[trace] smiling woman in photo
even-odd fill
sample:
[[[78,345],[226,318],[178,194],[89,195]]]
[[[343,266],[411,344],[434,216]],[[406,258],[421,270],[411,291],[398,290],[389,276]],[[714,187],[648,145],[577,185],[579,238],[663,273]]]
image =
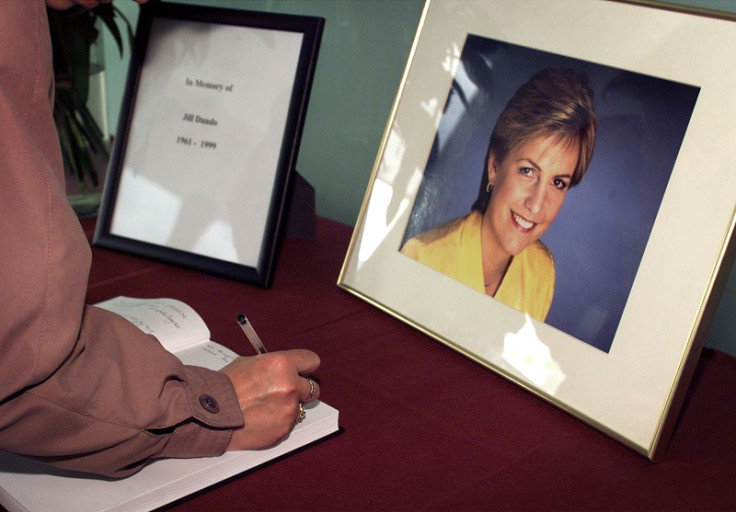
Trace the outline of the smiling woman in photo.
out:
[[[545,320],[553,298],[555,275],[554,261],[551,252],[539,239],[551,225],[563,204],[569,188],[580,182],[592,158],[596,127],[592,93],[584,76],[572,70],[550,69],[539,72],[517,90],[499,117],[492,133],[482,174],[479,192],[470,214],[410,238],[401,249],[402,253],[450,277],[540,320]]]

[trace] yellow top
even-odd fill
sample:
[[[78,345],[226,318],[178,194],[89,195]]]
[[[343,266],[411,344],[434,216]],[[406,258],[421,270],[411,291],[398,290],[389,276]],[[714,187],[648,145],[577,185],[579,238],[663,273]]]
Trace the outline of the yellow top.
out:
[[[465,217],[451,221],[414,237],[406,242],[401,250],[402,253],[484,294],[485,286],[483,273],[480,229],[482,216],[479,212],[475,211]],[[494,298],[541,321],[545,320],[553,298],[555,275],[554,261],[551,252],[542,242],[536,241],[512,259]]]

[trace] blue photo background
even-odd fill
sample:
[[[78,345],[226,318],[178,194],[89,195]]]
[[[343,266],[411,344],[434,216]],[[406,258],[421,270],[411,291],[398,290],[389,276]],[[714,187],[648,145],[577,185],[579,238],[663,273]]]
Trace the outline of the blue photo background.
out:
[[[586,74],[594,91],[598,128],[593,159],[582,182],[568,192],[565,203],[553,225],[541,239],[551,250],[555,258],[556,276],[555,295],[546,323],[604,351],[609,351],[699,93],[698,87],[626,71],[476,36],[468,35],[406,231],[404,240],[444,222],[468,214],[478,192],[488,143],[496,119],[514,92],[536,72],[545,67],[574,68]]]

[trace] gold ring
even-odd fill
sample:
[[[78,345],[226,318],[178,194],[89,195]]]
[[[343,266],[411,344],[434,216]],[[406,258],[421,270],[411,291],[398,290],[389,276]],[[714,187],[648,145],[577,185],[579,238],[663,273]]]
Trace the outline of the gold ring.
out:
[[[310,386],[310,391],[306,401],[310,401],[313,397],[316,390],[316,384],[312,379],[308,379]]]
[[[295,421],[296,425],[300,423],[304,420],[306,416],[306,412],[301,402],[299,402],[299,413]]]

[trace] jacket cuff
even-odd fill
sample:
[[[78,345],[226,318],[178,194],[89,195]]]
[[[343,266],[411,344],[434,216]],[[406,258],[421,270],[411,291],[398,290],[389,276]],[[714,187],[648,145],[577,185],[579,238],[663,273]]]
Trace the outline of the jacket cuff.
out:
[[[177,426],[167,443],[166,447],[156,458],[174,458],[215,456],[220,455],[225,451],[234,430],[244,425],[244,420],[235,391],[229,378],[221,373],[203,368],[185,365],[184,370],[187,384],[186,396],[193,419]]]

